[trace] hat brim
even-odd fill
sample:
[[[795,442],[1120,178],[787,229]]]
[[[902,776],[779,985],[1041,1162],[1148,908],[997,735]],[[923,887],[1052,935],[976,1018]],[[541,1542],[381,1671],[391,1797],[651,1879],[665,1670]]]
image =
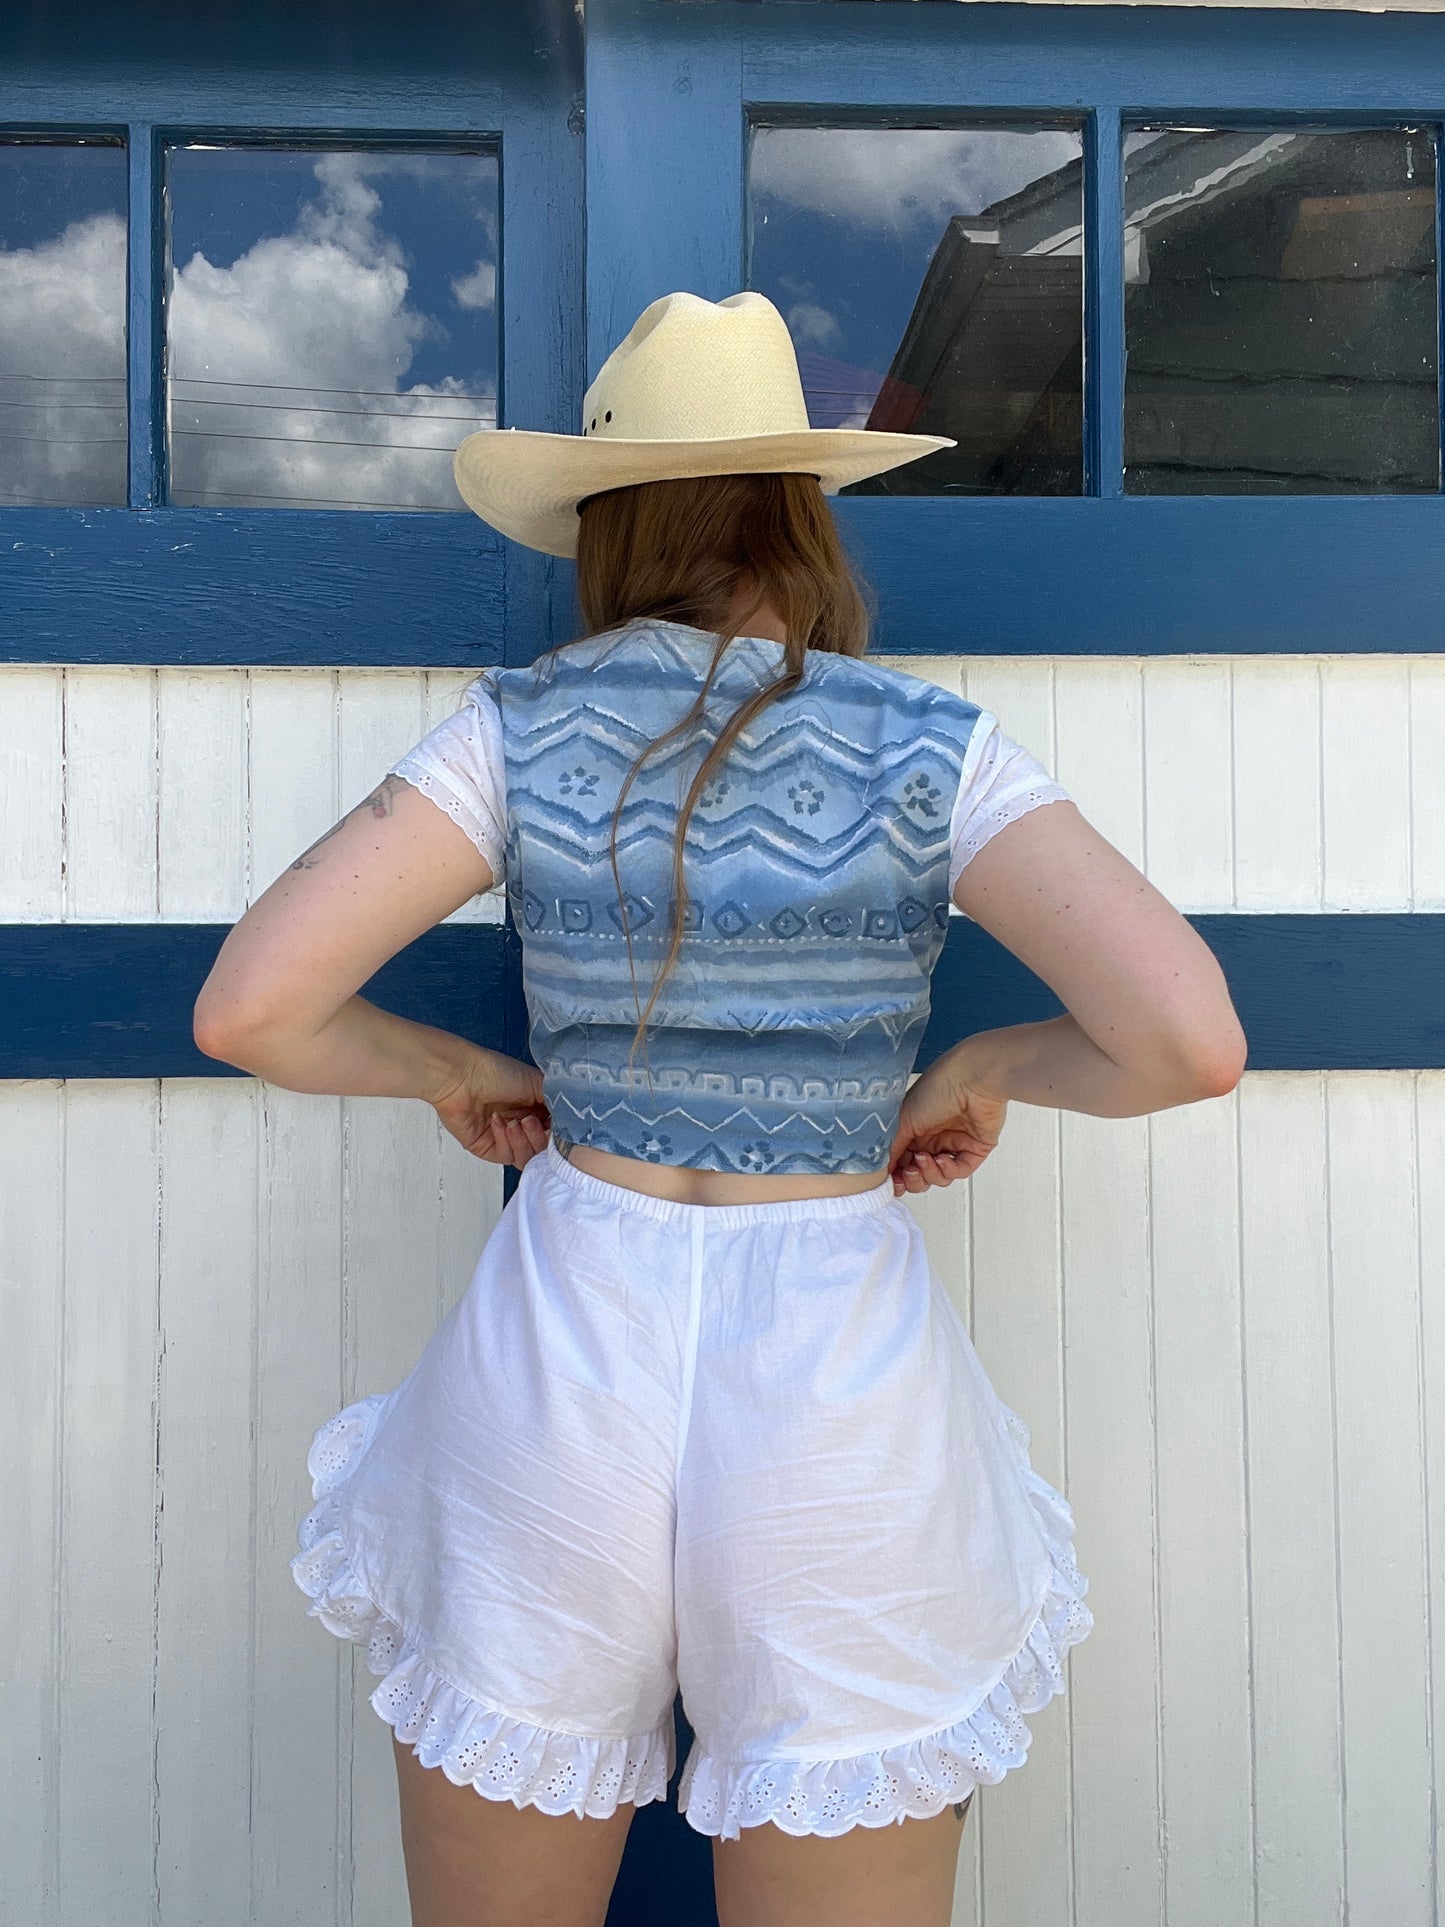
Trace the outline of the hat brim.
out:
[[[579,528],[578,504],[592,493],[647,481],[735,473],[791,472],[815,474],[826,494],[956,443],[948,437],[851,428],[821,428],[727,438],[680,440],[628,440],[512,429],[478,431],[465,439],[454,454],[453,471],[460,496],[477,515],[515,541],[548,554],[576,557]]]

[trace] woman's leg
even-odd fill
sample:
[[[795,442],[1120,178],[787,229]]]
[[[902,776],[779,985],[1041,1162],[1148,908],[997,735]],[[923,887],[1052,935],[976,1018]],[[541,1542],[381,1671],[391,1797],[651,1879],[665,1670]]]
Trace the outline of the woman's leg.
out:
[[[412,1747],[393,1738],[400,1798],[401,1830],[413,1927],[602,1927],[635,1805],[626,1801],[607,1819],[550,1816],[531,1806],[519,1809],[509,1800],[494,1800],[450,1781],[440,1767],[423,1767]]]
[[[911,1927],[947,1927],[952,1915],[957,1859],[969,1802],[963,1802],[963,1817],[954,1805],[929,1820],[911,1819],[877,1828],[855,1827],[838,1837],[790,1836],[770,1823],[742,1827],[739,1839],[714,1841],[714,1873],[720,1927],[881,1927],[904,1921]]]

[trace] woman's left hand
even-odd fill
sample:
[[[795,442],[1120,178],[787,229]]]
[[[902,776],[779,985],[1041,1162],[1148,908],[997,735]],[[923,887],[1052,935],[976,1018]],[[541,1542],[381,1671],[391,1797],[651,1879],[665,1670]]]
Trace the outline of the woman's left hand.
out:
[[[1007,1111],[1007,1099],[984,1088],[968,1071],[965,1041],[934,1061],[909,1087],[902,1102],[898,1128],[889,1156],[895,1197],[905,1192],[916,1194],[970,1177],[998,1143]]]
[[[547,1146],[551,1118],[542,1097],[542,1074],[536,1067],[508,1055],[476,1047],[457,1082],[431,1101],[447,1131],[470,1153],[485,1161],[523,1166]]]

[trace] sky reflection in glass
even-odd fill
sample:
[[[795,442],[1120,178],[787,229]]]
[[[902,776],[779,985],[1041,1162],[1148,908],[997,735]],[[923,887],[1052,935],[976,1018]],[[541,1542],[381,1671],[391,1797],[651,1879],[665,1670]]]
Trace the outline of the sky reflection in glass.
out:
[[[169,271],[167,309],[171,501],[180,504],[424,510],[461,510],[450,455],[469,432],[497,426],[498,356],[496,314],[498,227],[497,161],[494,153],[310,151],[183,146],[168,155]]]
[[[126,425],[126,154],[119,143],[64,144],[0,140],[0,506],[124,505],[127,494]]]
[[[749,285],[767,294],[782,311],[794,336],[812,425],[901,429],[954,436],[960,446],[845,489],[848,494],[1068,494],[1082,491],[1082,152],[1079,132],[1066,128],[759,127],[749,145]]]

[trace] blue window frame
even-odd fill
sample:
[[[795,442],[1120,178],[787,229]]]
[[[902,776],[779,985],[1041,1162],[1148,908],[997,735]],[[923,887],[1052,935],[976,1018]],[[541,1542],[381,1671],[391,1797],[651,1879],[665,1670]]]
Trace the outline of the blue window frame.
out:
[[[592,371],[647,302],[676,287],[717,299],[746,284],[746,166],[750,127],[960,121],[1079,122],[1085,135],[1085,492],[1078,497],[848,498],[836,506],[851,545],[881,592],[880,650],[1152,654],[1404,651],[1440,648],[1445,637],[1445,497],[1439,494],[1129,496],[1124,490],[1124,134],[1133,125],[1305,128],[1421,126],[1436,140],[1445,101],[1445,34],[1435,18],[1334,13],[1013,5],[746,4],[744,0],[590,0],[588,19],[588,348]]]
[[[499,405],[500,419],[545,428],[573,428],[583,385],[581,60],[571,13],[523,6],[455,6],[439,0],[337,16],[330,8],[279,16],[254,8],[120,10],[92,2],[58,36],[45,9],[28,13],[0,70],[0,133],[66,139],[83,132],[124,140],[129,174],[128,379],[128,508],[0,507],[0,659],[28,661],[468,666],[497,658],[526,662],[572,623],[571,573],[500,538],[472,515],[167,506],[164,485],[163,175],[166,147],[190,139],[338,148],[495,147],[500,157]]]

